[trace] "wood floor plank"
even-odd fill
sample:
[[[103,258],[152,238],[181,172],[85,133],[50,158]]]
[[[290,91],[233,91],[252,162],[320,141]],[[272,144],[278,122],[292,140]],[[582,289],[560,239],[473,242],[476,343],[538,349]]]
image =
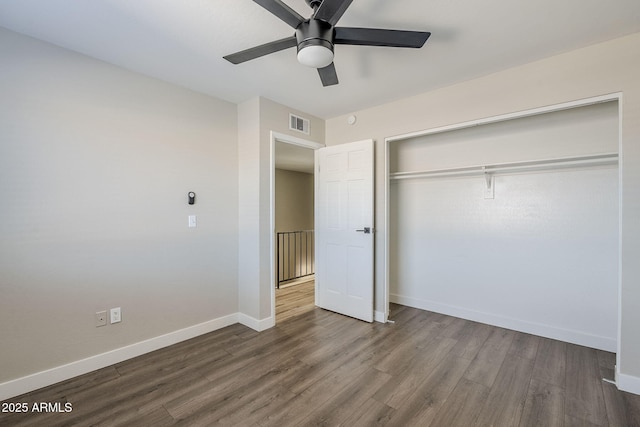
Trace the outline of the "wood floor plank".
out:
[[[201,381],[206,381],[203,377],[206,368],[212,361],[205,358],[187,368],[179,369],[163,369],[163,365],[154,365],[157,369],[153,371],[145,371],[139,374],[122,375],[112,380],[85,390],[68,394],[69,401],[75,406],[70,419],[77,420],[87,420],[93,423],[101,422],[105,415],[113,415],[133,409],[137,411],[152,412],[163,402],[166,394],[176,389],[182,392],[196,386]],[[108,400],[105,396],[109,396]]]
[[[540,338],[539,345],[533,372],[531,377],[547,384],[552,384],[560,387],[564,389],[565,385],[566,361],[566,357],[567,343],[546,338]]]
[[[516,334],[509,350],[509,354],[512,354],[522,358],[534,360],[537,356],[538,348],[541,338],[533,335],[520,332],[516,332]]]
[[[509,353],[506,357],[491,388],[489,395],[476,422],[477,426],[517,426],[520,422],[524,407],[534,362],[532,359],[523,358]]]
[[[616,354],[600,350],[596,351],[600,368],[600,375],[601,377],[611,381],[615,381],[615,376]]]
[[[423,317],[421,322],[414,324],[416,326],[409,327],[406,325],[396,325],[399,331],[405,334],[408,342],[412,342],[417,348],[425,348],[429,346],[433,338],[441,336],[442,331],[447,327],[447,323],[442,323],[438,321],[434,321],[435,316],[432,316],[430,312],[428,316],[420,316]]]
[[[361,406],[353,411],[349,417],[340,425],[352,427],[368,427],[392,425],[391,419],[394,413],[394,409],[382,403],[370,398]]]
[[[349,322],[340,326],[337,334],[331,337],[332,346],[318,346],[313,352],[301,355],[301,360],[311,366],[315,365],[319,363],[340,355],[350,350],[349,347],[357,340],[364,337],[370,337],[375,333],[366,323],[353,319],[349,319]]]
[[[380,351],[374,340],[369,337],[365,337],[354,340],[350,345],[345,345],[339,352],[333,353],[323,361],[310,366],[307,370],[304,377],[299,379],[298,382],[291,387],[291,391],[297,394],[303,393],[307,389],[316,383],[332,375],[346,365],[368,363],[373,366],[373,362],[383,356],[376,355],[376,351]]]
[[[602,427],[598,424],[595,424],[583,419],[570,416],[567,414],[565,414],[564,419],[564,427]],[[628,426],[623,426],[626,427],[630,427]]]
[[[179,388],[192,387],[200,381],[206,381],[207,369],[220,360],[227,360],[228,353],[211,352],[210,357],[206,353],[197,359],[192,359],[188,365],[172,366],[170,361],[165,364],[152,363],[153,369],[147,369],[121,376],[113,380],[79,392],[68,393],[68,398],[73,402],[84,407],[107,405],[108,401],[103,400],[104,396],[114,389],[120,390],[112,399],[128,404],[135,397],[145,396],[148,400],[150,395],[162,389],[162,385],[169,384],[179,384]],[[189,384],[184,384],[185,379],[189,379]],[[141,400],[138,404],[144,404]]]
[[[296,315],[278,321],[275,327],[260,333],[238,324],[12,399],[7,402],[72,404],[72,413],[0,413],[0,425],[10,427],[88,425],[130,426],[147,425],[219,425],[251,427],[317,425],[373,426],[469,426],[473,425],[540,426],[640,426],[640,396],[624,393],[600,379],[614,371],[615,354],[595,350],[394,304],[390,308],[395,324],[367,323],[314,307],[304,312],[297,312],[298,298],[308,298],[313,293],[311,287],[291,290],[278,304]]]
[[[304,374],[304,366],[295,363],[291,359],[282,361],[280,365],[267,371],[256,374],[248,374],[249,379],[241,386],[236,386],[229,388],[221,388],[213,384],[210,391],[199,396],[197,404],[192,401],[178,407],[166,405],[170,414],[182,424],[189,425],[210,425],[223,419],[230,423],[236,414],[243,410],[252,415],[276,399],[287,399],[291,394],[283,384],[290,383],[292,378],[296,378]],[[206,394],[205,400],[201,397]]]
[[[479,414],[478,409],[484,405],[489,395],[490,389],[486,386],[467,379],[463,377],[458,383],[446,400],[436,415],[435,419],[428,425],[435,426],[473,426]]]
[[[54,397],[59,398],[84,392],[90,390],[92,390],[101,385],[116,380],[121,377],[114,364],[108,367],[97,370],[84,375],[67,380],[49,387],[45,388],[29,393],[29,397],[34,401],[43,401]]]
[[[390,401],[397,406],[397,410],[391,415],[391,425],[406,426],[426,426],[430,425],[459,382],[471,363],[469,359],[457,357],[447,357],[423,380],[417,385],[413,393],[404,395],[402,401]]]
[[[399,325],[410,325],[413,320],[412,319],[418,318],[419,322],[421,318],[420,310],[415,309],[411,307],[403,306],[396,304],[390,304],[390,310],[389,319],[395,323]]]
[[[614,384],[603,382],[602,386],[603,390],[605,403],[607,411],[607,416],[610,426],[630,426],[640,427],[640,396],[624,392],[619,391]]]
[[[192,339],[182,343],[146,354],[142,357],[137,357],[114,365],[118,373],[122,375],[133,373],[139,374],[146,371],[156,370],[158,365],[164,366],[189,364],[194,360],[201,359],[204,357],[209,358],[213,355],[228,356],[229,353],[224,350],[232,343],[236,343],[243,340],[236,335],[237,328],[232,328],[226,333],[210,333],[196,339]]]
[[[600,367],[598,362],[596,350],[571,344],[567,349],[567,361],[565,385],[566,389],[565,402],[565,413],[570,417],[587,421],[595,425],[604,426],[608,425],[606,410],[602,388],[602,381],[600,375]]]
[[[246,354],[244,363],[226,365],[224,370],[216,370],[211,374],[207,375],[208,383],[203,383],[200,387],[180,396],[164,404],[168,411],[177,419],[181,419],[194,413],[202,406],[228,399],[239,390],[243,392],[249,388],[256,388],[256,381],[263,384],[275,377],[279,385],[296,383],[298,378],[309,368],[291,355],[295,353],[296,346],[284,346],[281,352],[271,352],[267,355],[258,356],[251,354]]]
[[[475,358],[489,336],[492,330],[490,326],[474,322],[468,322],[462,330],[461,328],[455,336],[458,342],[452,351],[452,356],[463,357],[472,360]]]
[[[261,425],[288,425],[297,426],[301,424],[308,415],[320,405],[322,405],[338,393],[347,387],[368,369],[369,365],[363,362],[363,357],[356,357],[343,364],[334,370],[312,384],[299,394],[291,401],[291,405],[271,413],[264,419],[257,422]]]
[[[351,382],[348,386],[325,402],[317,407],[302,421],[302,425],[329,426],[339,425],[350,417],[352,413],[368,402],[372,395],[376,393],[383,385],[391,379],[391,375],[380,371],[374,368],[369,368],[358,377]]]
[[[255,356],[263,355],[275,352],[282,348],[285,348],[285,345],[291,341],[291,336],[278,329],[271,328],[251,339],[229,345],[224,350],[236,356],[241,357],[246,355]]]
[[[616,354],[610,352],[599,350],[596,351],[598,359],[598,362],[601,367],[604,367],[614,369],[616,364]]]
[[[142,413],[132,409],[120,413],[116,415],[111,415],[107,417],[103,417],[100,421],[84,425],[90,425],[98,427],[108,427],[116,425],[147,425],[156,427],[173,426],[176,422],[163,407],[160,406],[153,411]]]
[[[228,415],[224,416],[217,421],[218,424],[228,426],[259,425],[258,422],[263,419],[270,413],[286,406],[289,406],[296,395],[291,392],[285,387],[276,386],[265,391],[258,398],[247,403],[236,409]]]
[[[276,322],[277,324],[299,316],[315,309],[315,282],[313,280],[286,287],[282,287],[276,290]]]
[[[467,379],[484,385],[489,388],[493,385],[495,379],[500,369],[502,362],[506,356],[515,335],[514,331],[508,330],[501,328],[493,328],[474,359],[465,375]]]
[[[472,327],[473,323],[463,319],[459,318],[453,318],[453,320],[445,327],[441,333],[441,336],[451,338],[457,339],[465,335],[467,328]]]
[[[438,367],[444,359],[454,357],[450,351],[456,343],[456,340],[450,338],[438,337],[433,339],[432,345],[424,349],[406,365],[399,368],[393,378],[375,394],[374,398],[394,408],[398,408],[405,403],[410,396],[415,393],[416,389],[431,375],[433,371],[440,368]]]
[[[544,383],[533,378],[529,385],[525,404],[519,427],[537,427],[541,426],[550,427],[562,427],[564,423],[564,389],[555,385]]]
[[[142,418],[147,414],[153,414],[172,393],[183,393],[203,381],[207,382],[197,373],[193,372],[172,377],[166,384],[162,381],[156,382],[144,381],[129,389],[131,382],[125,383],[119,380],[112,383],[113,390],[118,390],[119,392],[107,400],[104,395],[93,395],[91,399],[83,399],[69,398],[74,404],[73,423],[91,425],[107,422],[110,418],[116,418],[122,421],[135,418]]]
[[[376,369],[385,372],[396,375],[406,369],[412,360],[419,356],[419,354],[424,352],[424,349],[416,346],[411,340],[406,340],[390,352],[385,355],[376,366]]]

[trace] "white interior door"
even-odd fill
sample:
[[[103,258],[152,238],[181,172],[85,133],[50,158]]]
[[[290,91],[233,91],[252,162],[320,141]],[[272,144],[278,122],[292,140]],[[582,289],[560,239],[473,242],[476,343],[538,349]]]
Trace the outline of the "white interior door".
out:
[[[316,306],[370,322],[373,322],[374,269],[373,202],[374,198],[373,169],[373,140],[366,140],[357,142],[316,149],[316,212],[315,217],[316,239]]]

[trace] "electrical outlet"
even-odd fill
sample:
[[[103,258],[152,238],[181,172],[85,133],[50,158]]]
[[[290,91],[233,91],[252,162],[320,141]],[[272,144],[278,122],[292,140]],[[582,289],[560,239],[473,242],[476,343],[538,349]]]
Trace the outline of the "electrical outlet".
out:
[[[118,307],[116,308],[112,308],[110,311],[110,323],[112,324],[116,323],[121,322],[121,309],[122,308]]]
[[[107,325],[107,314],[106,310],[104,311],[100,311],[95,313],[95,326],[98,327]]]

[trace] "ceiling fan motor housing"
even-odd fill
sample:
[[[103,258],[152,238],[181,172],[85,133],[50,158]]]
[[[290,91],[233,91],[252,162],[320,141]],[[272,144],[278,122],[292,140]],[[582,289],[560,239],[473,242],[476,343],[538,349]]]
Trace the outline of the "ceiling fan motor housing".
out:
[[[313,19],[302,22],[296,30],[297,48],[298,53],[305,48],[312,46],[321,46],[333,52],[334,48],[333,42],[334,36],[334,29],[332,25],[320,20]]]
[[[432,33],[421,31],[397,30],[369,28],[336,27],[337,23],[354,0],[305,0],[313,10],[312,16],[307,20],[281,0],[252,0],[295,30],[295,35],[250,48],[222,57],[235,65],[241,63],[296,46],[297,50],[297,59],[300,64],[317,69],[324,87],[339,84],[334,63],[334,44],[410,48],[421,48]]]
[[[323,0],[306,0],[306,2],[311,8],[315,10],[316,9],[321,5],[322,1]]]

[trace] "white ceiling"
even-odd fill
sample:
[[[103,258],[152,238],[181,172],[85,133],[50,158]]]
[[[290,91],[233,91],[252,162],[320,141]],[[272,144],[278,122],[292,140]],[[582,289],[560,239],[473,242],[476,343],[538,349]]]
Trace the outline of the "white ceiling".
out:
[[[0,5],[0,26],[44,40],[126,68],[226,100],[237,103],[259,95],[322,118],[329,118],[448,85],[560,53],[640,31],[640,0],[397,0],[355,0],[337,25],[432,31],[432,36],[421,50],[356,46],[336,46],[335,62],[340,85],[322,87],[316,70],[297,64],[293,48],[238,65],[233,65],[222,59],[224,55],[292,35],[293,29],[250,0],[1,0]],[[283,0],[303,16],[309,16],[311,11],[303,0]]]

